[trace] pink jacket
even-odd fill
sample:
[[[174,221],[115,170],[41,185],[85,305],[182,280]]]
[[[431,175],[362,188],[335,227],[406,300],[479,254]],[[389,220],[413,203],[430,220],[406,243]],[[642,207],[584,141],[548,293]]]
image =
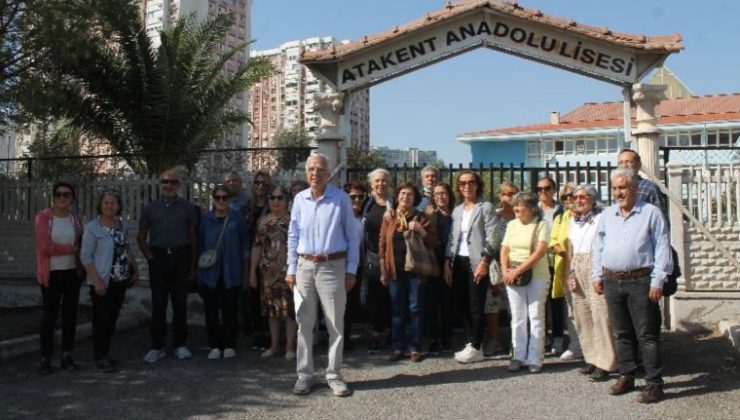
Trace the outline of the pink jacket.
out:
[[[52,242],[51,237],[53,218],[52,208],[48,208],[36,214],[34,226],[35,228],[35,245],[37,269],[37,280],[40,285],[47,287],[49,282],[50,270],[50,257],[54,255],[62,255],[75,254],[74,245],[58,244]],[[74,213],[69,213],[71,214],[76,235],[75,243],[79,250],[83,228],[80,217]],[[77,254],[78,266],[80,266],[79,257]]]

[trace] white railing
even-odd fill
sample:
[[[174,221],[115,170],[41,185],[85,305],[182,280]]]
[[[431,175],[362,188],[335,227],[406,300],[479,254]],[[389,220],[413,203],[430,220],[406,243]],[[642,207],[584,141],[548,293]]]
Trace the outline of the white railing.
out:
[[[689,166],[684,168],[682,179],[682,196],[685,205],[698,220],[709,226],[726,226],[740,223],[740,167],[733,164],[709,165],[705,167]]]

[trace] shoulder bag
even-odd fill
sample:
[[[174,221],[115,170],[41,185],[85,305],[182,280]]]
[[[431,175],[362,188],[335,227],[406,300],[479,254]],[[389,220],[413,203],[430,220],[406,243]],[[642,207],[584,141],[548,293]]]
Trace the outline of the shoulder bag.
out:
[[[218,250],[225,230],[229,220],[227,215],[224,221],[220,234],[215,247],[214,248],[203,251],[199,257],[198,262],[198,267],[202,269],[207,269],[212,267],[216,264],[218,257]]]
[[[408,272],[413,272],[423,276],[429,276],[433,277],[439,275],[439,267],[434,251],[428,248],[420,234],[411,230],[407,230],[403,232],[406,245],[406,255],[404,269]]]

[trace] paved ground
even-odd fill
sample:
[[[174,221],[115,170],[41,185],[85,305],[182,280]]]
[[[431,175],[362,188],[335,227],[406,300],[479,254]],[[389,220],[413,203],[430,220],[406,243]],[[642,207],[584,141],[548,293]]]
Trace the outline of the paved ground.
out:
[[[412,419],[482,418],[531,419],[552,418],[587,419],[740,419],[740,362],[724,338],[717,336],[694,337],[678,334],[665,335],[664,346],[667,401],[646,407],[635,402],[636,393],[618,397],[607,396],[608,383],[592,384],[576,373],[577,364],[548,360],[541,375],[506,372],[507,359],[494,359],[468,366],[458,365],[448,357],[428,359],[419,364],[386,362],[385,355],[370,356],[359,350],[346,355],[345,376],[355,390],[354,395],[343,399],[332,397],[326,385],[319,385],[310,396],[296,397],[290,393],[294,380],[294,364],[281,359],[260,360],[256,352],[242,350],[236,359],[212,361],[205,360],[206,348],[194,347],[194,360],[178,361],[168,357],[152,367],[141,361],[148,344],[146,327],[118,334],[114,343],[114,353],[122,363],[121,372],[108,375],[95,371],[91,363],[91,344],[88,339],[78,345],[78,359],[83,362],[83,370],[75,373],[57,372],[47,378],[36,375],[37,356],[27,356],[0,363],[0,418],[94,418],[178,419],[182,418],[363,419],[407,418]],[[204,330],[191,326],[191,343],[204,343]],[[324,366],[327,358],[319,357],[316,366]]]

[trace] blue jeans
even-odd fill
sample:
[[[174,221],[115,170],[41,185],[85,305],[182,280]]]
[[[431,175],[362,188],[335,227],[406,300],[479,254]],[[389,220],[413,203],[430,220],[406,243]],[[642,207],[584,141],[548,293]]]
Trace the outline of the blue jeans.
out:
[[[415,273],[399,271],[395,280],[389,281],[389,287],[393,309],[392,314],[392,346],[394,351],[405,351],[407,344],[411,352],[421,352],[421,338],[422,330],[421,311],[423,298],[419,280]],[[409,324],[410,336],[407,340],[406,333],[406,324]]]

